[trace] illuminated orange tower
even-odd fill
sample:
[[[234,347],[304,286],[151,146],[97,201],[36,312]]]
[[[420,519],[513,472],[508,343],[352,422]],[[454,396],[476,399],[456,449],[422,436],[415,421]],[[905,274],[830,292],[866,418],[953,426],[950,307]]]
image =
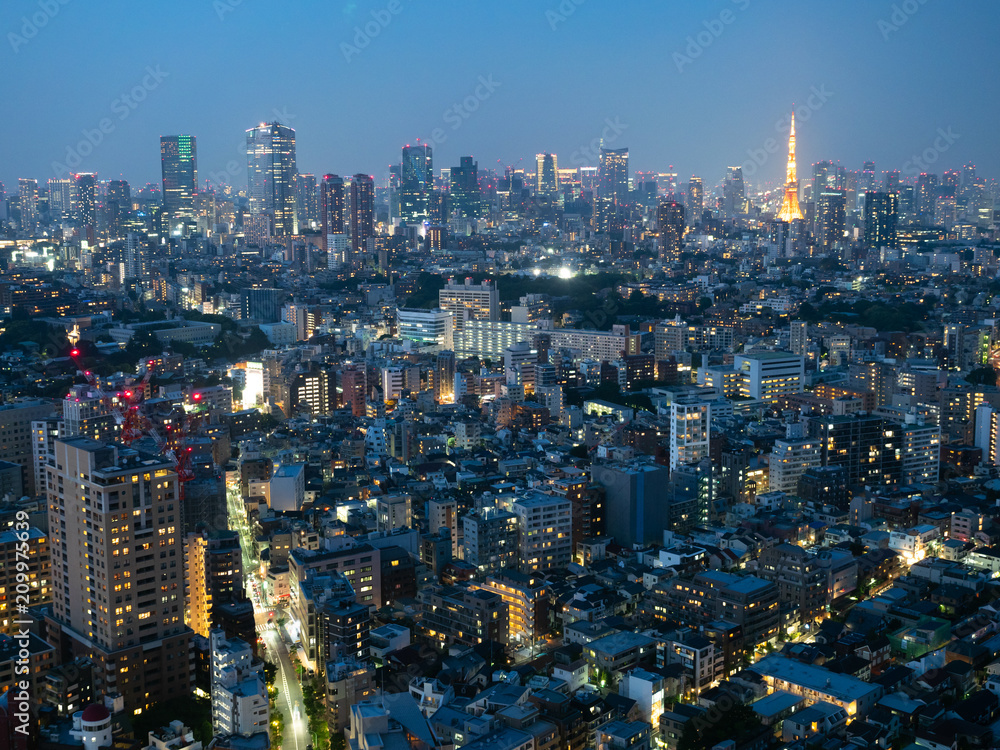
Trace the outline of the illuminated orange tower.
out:
[[[789,138],[788,157],[784,195],[781,208],[778,215],[780,220],[789,222],[793,220],[799,220],[803,219],[798,200],[798,187],[795,148],[795,120],[793,111],[791,119],[791,125]]]

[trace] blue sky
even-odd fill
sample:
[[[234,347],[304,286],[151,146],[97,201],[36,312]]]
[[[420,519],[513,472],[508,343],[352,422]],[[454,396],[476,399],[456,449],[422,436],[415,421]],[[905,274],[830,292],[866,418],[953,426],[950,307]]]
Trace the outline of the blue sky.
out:
[[[749,163],[779,132],[794,102],[800,109],[798,128],[800,175],[817,159],[834,159],[855,170],[871,158],[879,171],[904,168],[911,157],[933,148],[936,173],[972,160],[987,177],[1000,173],[994,133],[1000,104],[993,78],[1000,62],[1000,47],[990,37],[1000,23],[1000,4],[988,0],[891,2],[850,0],[828,3],[781,0],[492,0],[333,0],[144,0],[5,0],[0,6],[5,142],[0,177],[12,194],[18,177],[50,178],[64,165],[137,184],[159,180],[158,135],[188,133],[198,137],[200,179],[227,174],[236,185],[246,181],[241,146],[244,129],[277,116],[296,129],[300,171],[384,174],[403,144],[421,138],[435,142],[435,169],[457,163],[460,155],[473,154],[482,168],[530,161],[537,151],[555,151],[562,166],[590,161],[590,145],[606,131],[614,147],[629,146],[632,169],[665,171],[672,164],[683,179],[694,172],[715,185],[729,164]],[[783,145],[753,170],[751,181],[783,181]],[[944,150],[938,129],[951,134]]]

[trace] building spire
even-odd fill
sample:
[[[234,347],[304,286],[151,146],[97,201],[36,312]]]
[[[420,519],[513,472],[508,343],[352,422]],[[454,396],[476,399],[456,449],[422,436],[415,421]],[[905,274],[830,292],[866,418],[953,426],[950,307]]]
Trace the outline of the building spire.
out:
[[[793,111],[791,118],[786,176],[786,182],[782,204],[778,216],[780,220],[789,222],[793,220],[799,220],[803,219],[798,200],[798,187],[795,148],[796,139],[795,134],[795,116]]]

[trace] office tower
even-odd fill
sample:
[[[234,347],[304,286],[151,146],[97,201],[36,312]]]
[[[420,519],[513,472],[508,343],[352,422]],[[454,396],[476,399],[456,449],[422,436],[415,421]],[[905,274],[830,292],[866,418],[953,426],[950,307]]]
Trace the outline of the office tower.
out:
[[[804,356],[808,347],[809,342],[808,333],[808,323],[805,321],[792,321],[790,324],[790,349],[793,354],[800,356]]]
[[[901,174],[899,170],[893,170],[886,173],[886,181],[885,188],[886,192],[895,193],[899,191],[901,186]]]
[[[694,400],[676,399],[670,404],[670,467],[672,471],[682,465],[696,463],[708,455],[711,428],[710,405],[706,402]]]
[[[471,278],[466,278],[463,284],[457,284],[453,278],[449,278],[444,288],[439,291],[439,309],[453,313],[453,323],[455,332],[462,330],[466,321],[473,320],[486,320],[495,321],[499,320],[499,301],[498,290],[493,282],[485,280],[480,284],[474,284]]]
[[[697,176],[692,176],[689,181],[687,195],[687,215],[689,224],[693,226],[698,223],[701,219],[704,206],[704,191],[702,178]]]
[[[98,199],[97,194],[97,173],[80,173],[74,175],[76,186],[76,221],[81,227],[90,228],[91,236],[96,225]]]
[[[454,398],[454,383],[456,358],[454,351],[446,350],[438,354],[435,365],[434,381],[435,397],[438,402],[452,402]]]
[[[19,182],[19,193],[20,227],[23,233],[29,235],[34,233],[38,224],[38,188],[36,179],[21,178]]]
[[[660,263],[671,263],[679,260],[685,228],[685,213],[683,205],[673,200],[665,200],[658,205],[657,220],[659,254]]]
[[[898,200],[896,193],[867,192],[865,196],[865,206],[864,243],[867,248],[899,248],[897,234]]]
[[[54,461],[45,467],[52,553],[59,562],[53,569],[53,606],[47,639],[60,650],[85,652],[94,662],[95,691],[103,694],[120,693],[130,713],[191,690],[189,654],[191,632],[183,622],[185,595],[184,554],[177,474],[171,460],[115,445],[106,445],[82,436],[54,441]]]
[[[189,135],[178,135],[160,137],[163,211],[167,220],[173,224],[179,220],[192,220],[195,215],[195,197],[198,192],[197,157],[196,137]]]
[[[297,234],[295,191],[295,178],[297,174],[295,144],[295,130],[274,122],[269,124],[263,123],[246,131],[249,207],[251,216],[269,216],[273,226],[273,235],[279,237]]]
[[[296,191],[296,209],[300,231],[308,228],[312,228],[318,223],[319,215],[317,192],[317,182],[314,174],[298,174],[295,181]]]
[[[356,174],[352,179],[350,187],[350,201],[349,214],[350,236],[352,255],[352,266],[359,267],[363,264],[365,254],[369,252],[369,240],[374,237],[374,197],[375,191],[373,177],[362,174]]]
[[[862,192],[877,191],[875,167],[875,163],[871,161],[865,161],[863,167],[859,183],[859,190]]]
[[[402,149],[400,192],[400,217],[404,223],[420,224],[429,217],[429,199],[433,186],[433,169],[432,148],[425,144],[418,144],[414,146],[408,145]]]
[[[131,194],[129,182],[122,180],[113,180],[108,183],[108,189],[104,207],[108,238],[115,239],[124,237],[127,231],[131,213]]]
[[[0,181],[0,220],[6,220],[8,216],[7,209],[7,199],[5,185]]]
[[[629,201],[629,148],[613,149],[602,148],[600,150],[598,173],[598,196],[618,205],[626,205]]]
[[[552,196],[559,192],[559,177],[557,161],[557,155],[549,153],[540,153],[536,155],[536,193],[540,195]]]
[[[821,161],[813,164],[813,188],[812,193],[814,201],[823,191],[830,191],[838,189],[838,167],[829,161]]]
[[[816,196],[815,225],[815,236],[818,244],[828,249],[843,241],[846,225],[846,197],[843,191],[833,190],[825,190]]]
[[[281,289],[269,288],[253,288],[243,290],[241,294],[242,312],[242,319],[265,323],[279,322],[281,318],[281,300],[284,295]]]
[[[428,530],[429,534],[438,534],[442,529],[446,528],[451,540],[453,558],[459,558],[461,546],[458,533],[458,508],[456,500],[444,498],[435,498],[428,501],[427,508]]]
[[[804,358],[790,353],[776,352],[759,352],[745,355],[736,355],[734,359],[734,368],[743,374],[743,380],[740,391],[742,396],[773,403],[784,396],[803,392],[805,379]]]
[[[65,219],[72,216],[73,191],[74,181],[68,178],[54,178],[48,180],[49,206],[50,217],[55,220]]]
[[[936,174],[922,173],[918,177],[915,192],[915,205],[918,221],[925,226],[933,223],[938,193],[938,178]]]
[[[453,207],[462,217],[473,218],[480,216],[481,212],[481,196],[478,178],[478,165],[471,156],[460,157],[460,166],[451,168],[450,179],[450,190]],[[443,217],[437,217],[439,221]]]
[[[918,484],[936,484],[939,477],[941,435],[939,427],[934,424],[925,424],[923,418],[912,414],[907,414],[905,423],[899,427],[901,434],[901,450],[902,462],[900,482],[904,485],[910,486]]]
[[[567,498],[556,495],[547,495],[533,490],[528,496],[517,499],[511,509],[518,519],[519,539],[519,559],[522,572],[526,573],[550,571],[567,567],[571,560],[572,514],[572,504]]]
[[[330,240],[331,235],[340,235],[344,233],[345,223],[345,199],[343,178],[334,174],[326,174],[322,179],[320,186],[320,221],[324,250],[331,251]]]
[[[605,526],[607,534],[613,537],[617,543],[627,548],[634,544],[662,542],[662,530],[666,528],[668,516],[668,469],[661,465],[649,463],[636,463],[628,465],[594,465],[591,470],[591,481],[604,489]]]
[[[788,150],[788,159],[786,171],[786,181],[782,205],[777,217],[783,221],[789,222],[803,218],[799,205],[798,196],[798,186],[795,149],[796,150],[795,119],[793,111],[791,119]]]
[[[256,733],[268,731],[270,718],[269,701],[263,671],[263,663],[256,660],[251,645],[239,639],[227,639],[222,630],[212,630],[210,636],[210,669],[212,724],[215,734],[223,736],[240,735],[247,737]]]
[[[746,212],[746,191],[742,168],[737,166],[727,167],[727,173],[723,188],[723,208],[727,217],[732,217]]]

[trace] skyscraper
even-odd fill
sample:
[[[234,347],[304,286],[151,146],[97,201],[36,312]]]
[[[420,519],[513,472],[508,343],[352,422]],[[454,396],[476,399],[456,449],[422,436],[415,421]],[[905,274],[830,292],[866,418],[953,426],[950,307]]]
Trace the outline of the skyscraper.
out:
[[[94,243],[94,231],[96,227],[97,207],[98,203],[97,194],[97,173],[80,173],[74,175],[76,183],[76,220],[81,227],[86,238],[89,242]]]
[[[818,243],[827,248],[832,247],[835,243],[843,241],[846,224],[846,198],[843,191],[833,190],[823,190],[816,196],[815,227],[815,236]]]
[[[602,147],[600,151],[598,182],[598,193],[601,198],[609,199],[613,202],[620,205],[627,204],[629,200],[629,148],[613,149],[606,149]]]
[[[35,232],[38,222],[38,188],[36,179],[21,178],[19,182],[20,227],[22,232],[29,235]]]
[[[334,174],[328,174],[323,177],[320,187],[320,221],[324,250],[331,251],[329,236],[343,234],[345,225],[345,206],[344,183],[343,178]]]
[[[700,221],[704,207],[704,191],[702,178],[694,175],[690,179],[688,184],[687,199],[687,213],[688,221],[692,226],[696,224]]]
[[[368,250],[368,240],[374,236],[374,179],[370,175],[356,174],[352,179],[350,189],[350,234],[353,263],[360,266],[363,260],[363,256]]]
[[[297,233],[295,190],[295,177],[297,173],[295,147],[295,130],[274,122],[269,124],[263,123],[246,131],[249,205],[251,216],[268,215],[273,223],[273,236],[287,236]]]
[[[683,205],[673,200],[665,200],[660,203],[657,213],[657,227],[659,235],[659,258],[662,263],[671,263],[679,259],[685,227],[685,213]]]
[[[723,187],[724,211],[729,218],[746,212],[746,191],[742,168],[738,166],[727,167],[727,176]]]
[[[938,178],[936,174],[928,173],[921,173],[918,177],[915,194],[915,207],[919,222],[924,225],[929,225],[933,224],[936,208],[936,202],[938,195]]]
[[[48,180],[49,208],[50,216],[56,220],[66,219],[72,216],[73,191],[74,183],[68,178],[54,178]]]
[[[463,217],[472,218],[478,217],[481,212],[481,196],[478,178],[478,165],[471,156],[460,157],[460,166],[451,168],[450,187],[454,209]]]
[[[96,694],[120,693],[130,714],[192,689],[189,655],[191,632],[184,624],[185,590],[184,556],[177,473],[168,459],[113,445],[106,445],[85,436],[55,440],[54,461],[45,467],[52,554],[62,563],[53,566],[53,609],[47,624],[49,640],[59,651],[86,653],[94,663],[94,686]]]
[[[549,153],[540,153],[536,155],[536,192],[540,195],[553,195],[557,193],[559,188],[559,184],[557,155]]]
[[[316,177],[312,174],[297,174],[296,179],[296,209],[300,230],[313,227],[319,220]]]
[[[173,222],[177,220],[194,219],[194,202],[198,184],[197,171],[197,149],[195,136],[187,135],[160,136],[161,158],[162,190],[163,211],[168,221]]]
[[[402,149],[400,196],[400,218],[407,223],[421,223],[429,217],[428,200],[433,187],[433,171],[432,148],[425,144],[418,144],[414,146],[408,145]]]
[[[865,208],[864,243],[867,248],[899,248],[897,233],[898,201],[896,193],[869,192],[865,196]]]
[[[795,120],[793,111],[791,119],[788,152],[788,159],[786,171],[786,181],[782,205],[777,217],[783,221],[789,222],[803,218],[799,205],[798,196],[798,186],[796,162],[796,149]]]
[[[131,213],[131,195],[129,183],[124,180],[113,180],[108,183],[108,189],[104,208],[106,217],[105,224],[109,238],[120,238],[125,236]]]

